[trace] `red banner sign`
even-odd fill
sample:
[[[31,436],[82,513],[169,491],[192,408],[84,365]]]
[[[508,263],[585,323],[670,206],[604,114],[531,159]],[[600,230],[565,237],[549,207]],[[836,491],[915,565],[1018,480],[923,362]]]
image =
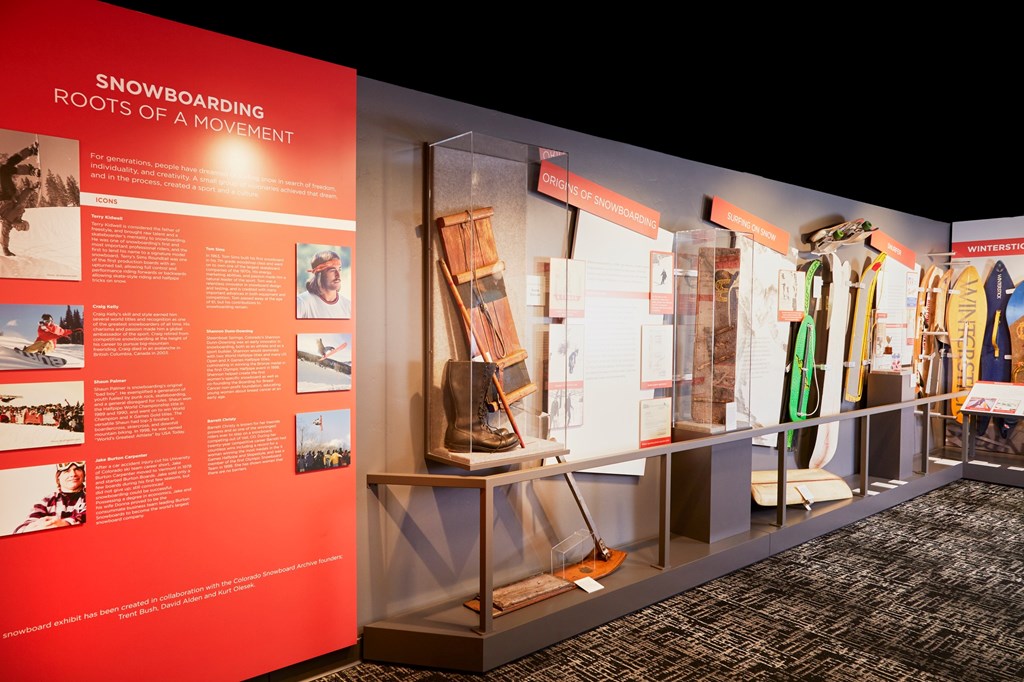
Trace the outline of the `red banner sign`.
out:
[[[877,230],[871,233],[870,242],[870,246],[892,258],[909,268],[914,269],[916,258],[916,253],[911,249],[902,244],[880,230]]]
[[[993,257],[997,258],[1024,255],[1024,238],[1003,238],[987,240],[954,242],[952,246],[953,258],[959,258]]]
[[[660,213],[635,201],[616,193],[555,165],[547,161],[542,161],[538,183],[538,191],[559,200],[565,200],[569,204],[653,239],[657,237],[660,219]]]
[[[785,255],[789,248],[789,234],[780,228],[715,196],[713,200],[710,221],[730,230],[751,233],[755,241]]]

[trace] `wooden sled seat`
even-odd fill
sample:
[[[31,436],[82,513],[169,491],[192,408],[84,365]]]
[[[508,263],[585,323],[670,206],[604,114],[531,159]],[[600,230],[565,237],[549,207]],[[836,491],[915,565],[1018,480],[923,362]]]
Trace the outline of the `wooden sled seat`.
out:
[[[797,486],[804,486],[812,496],[812,502],[818,502],[847,499],[852,499],[852,492],[847,483],[839,476],[823,469],[796,469],[787,471],[786,505],[804,505],[806,501]],[[756,470],[752,472],[752,494],[754,502],[761,506],[776,506],[778,501],[777,493],[778,487],[778,471],[774,470]]]

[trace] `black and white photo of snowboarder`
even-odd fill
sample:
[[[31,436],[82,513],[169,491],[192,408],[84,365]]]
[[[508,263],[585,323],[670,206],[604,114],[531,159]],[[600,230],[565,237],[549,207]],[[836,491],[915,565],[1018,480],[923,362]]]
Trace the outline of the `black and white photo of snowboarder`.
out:
[[[674,254],[667,252],[651,251],[650,258],[650,293],[667,294],[672,294],[673,280]]]
[[[75,140],[25,132],[0,129],[0,252],[0,278],[63,280],[81,280],[81,251],[79,142]]]
[[[81,368],[85,366],[83,306],[77,305],[0,304],[0,370],[47,369]]]
[[[351,390],[352,384],[352,334],[319,333],[297,334],[296,355],[297,361],[296,376],[297,382],[296,389],[298,393]]]

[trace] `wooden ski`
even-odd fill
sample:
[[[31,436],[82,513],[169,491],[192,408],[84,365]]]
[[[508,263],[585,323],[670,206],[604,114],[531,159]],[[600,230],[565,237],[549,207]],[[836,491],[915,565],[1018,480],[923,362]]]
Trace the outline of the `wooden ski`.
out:
[[[925,303],[921,318],[921,339],[919,371],[918,382],[924,395],[930,395],[930,379],[936,359],[936,350],[938,346],[938,339],[933,335],[936,310],[936,305],[939,282],[943,274],[937,266],[930,266],[922,278],[922,292],[925,297]]]
[[[923,391],[924,383],[922,379],[923,349],[923,339],[926,328],[928,293],[927,285],[936,269],[936,265],[931,265],[922,272],[918,287],[918,292],[914,322],[913,352],[911,360],[911,367],[915,383],[915,391],[919,396]]]

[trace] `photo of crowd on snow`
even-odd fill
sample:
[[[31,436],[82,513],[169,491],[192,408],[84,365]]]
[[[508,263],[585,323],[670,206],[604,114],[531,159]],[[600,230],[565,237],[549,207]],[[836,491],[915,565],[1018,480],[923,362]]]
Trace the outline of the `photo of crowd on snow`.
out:
[[[66,382],[49,382],[14,384],[0,384],[0,450],[9,450],[83,444],[85,428],[84,385],[81,381]]]

